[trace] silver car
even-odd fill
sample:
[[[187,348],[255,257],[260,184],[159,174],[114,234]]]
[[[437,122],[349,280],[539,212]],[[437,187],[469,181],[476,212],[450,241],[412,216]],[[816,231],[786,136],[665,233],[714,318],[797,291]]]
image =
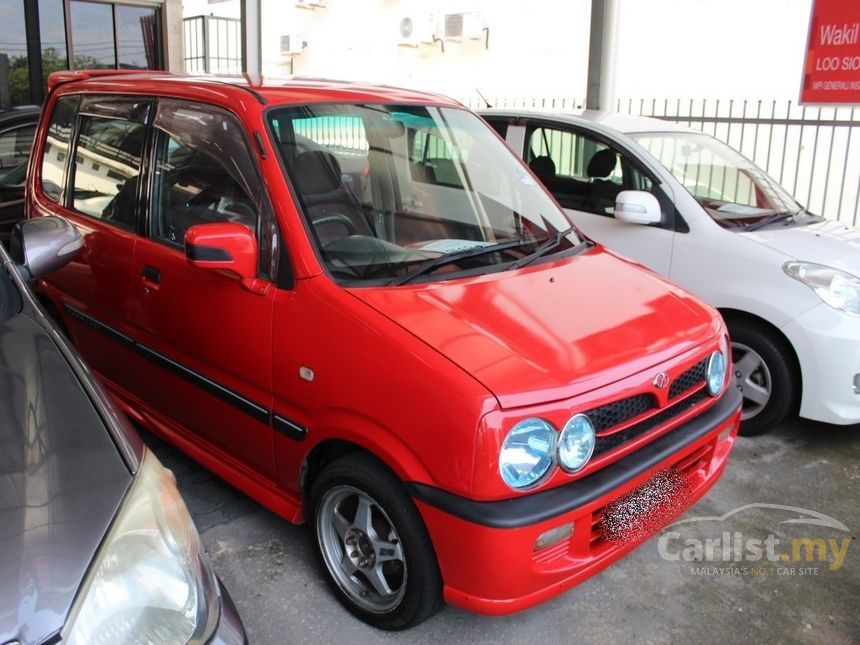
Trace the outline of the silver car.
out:
[[[0,644],[53,643],[244,643],[245,633],[233,603],[217,579],[170,471],[165,469],[105,397],[78,356],[48,318],[26,283],[68,262],[81,246],[81,235],[65,220],[55,217],[19,223],[11,235],[10,254],[0,249],[0,480]]]

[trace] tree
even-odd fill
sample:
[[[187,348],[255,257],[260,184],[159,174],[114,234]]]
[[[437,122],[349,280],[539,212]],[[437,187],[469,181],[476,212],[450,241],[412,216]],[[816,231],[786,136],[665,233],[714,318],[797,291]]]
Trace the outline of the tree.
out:
[[[9,59],[9,85],[11,105],[19,105],[33,103],[33,99],[30,94],[30,84],[28,62],[27,56],[19,56]],[[67,60],[65,54],[56,48],[51,47],[42,50],[42,74],[43,90],[49,74],[53,72],[68,69]],[[96,69],[108,67],[92,56],[79,54],[74,57],[76,69]]]

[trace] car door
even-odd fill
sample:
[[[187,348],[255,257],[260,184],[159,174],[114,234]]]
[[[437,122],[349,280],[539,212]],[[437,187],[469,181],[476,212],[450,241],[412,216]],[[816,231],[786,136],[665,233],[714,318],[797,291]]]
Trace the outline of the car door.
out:
[[[158,423],[166,424],[205,456],[226,462],[235,468],[249,467],[257,474],[271,480],[274,476],[271,423],[271,357],[274,286],[262,294],[245,289],[240,280],[228,273],[197,268],[188,263],[183,243],[185,232],[194,225],[234,220],[256,231],[271,228],[273,216],[250,146],[238,119],[228,111],[213,106],[172,99],[158,99],[152,130],[152,171],[148,181],[149,213],[147,232],[135,246],[131,272],[130,314],[135,342],[150,362],[146,373],[138,375],[133,389]],[[266,258],[269,245],[260,245],[261,258]],[[267,260],[261,262],[261,278],[265,278]]]
[[[6,128],[0,128],[0,241],[7,244],[13,225],[24,218],[24,193],[26,174],[26,167],[36,128],[35,117],[29,121],[12,125]]]
[[[139,210],[136,198],[151,105],[151,99],[90,95],[61,97],[54,106],[41,154],[40,166],[39,199],[34,200],[31,216],[57,214],[66,217],[81,231],[84,247],[67,266],[50,277],[44,289],[54,300],[78,348],[97,373],[112,384],[124,385],[128,374],[140,368],[143,362],[133,351],[127,341],[131,330],[127,306],[130,289],[131,260],[136,240]]]
[[[650,175],[629,155],[604,137],[583,128],[534,120],[524,125],[510,125],[507,130],[507,142],[518,150],[523,158],[585,234],[615,251],[647,266],[665,276],[670,273],[675,232],[674,208],[671,199]],[[647,226],[614,219],[615,198],[623,190],[641,190],[650,192],[657,197],[663,211],[663,223]]]

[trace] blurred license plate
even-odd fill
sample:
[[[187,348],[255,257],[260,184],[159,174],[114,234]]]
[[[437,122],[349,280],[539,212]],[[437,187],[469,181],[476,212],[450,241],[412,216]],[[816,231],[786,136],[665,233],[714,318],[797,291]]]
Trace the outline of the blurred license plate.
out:
[[[687,508],[689,486],[686,476],[671,468],[657,473],[639,487],[604,507],[603,514],[600,524],[604,540],[615,543],[635,541],[640,542],[657,532],[679,515]]]

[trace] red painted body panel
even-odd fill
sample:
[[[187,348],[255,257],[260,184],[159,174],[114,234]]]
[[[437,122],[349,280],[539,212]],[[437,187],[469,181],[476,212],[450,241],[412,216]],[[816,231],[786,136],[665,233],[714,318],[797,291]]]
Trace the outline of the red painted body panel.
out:
[[[135,251],[132,273],[134,286],[129,297],[129,318],[135,322],[136,340],[252,401],[269,407],[271,397],[271,323],[275,289],[262,296],[242,288],[238,278],[227,272],[214,271],[190,266],[182,249],[151,240],[141,238]],[[126,385],[126,389],[136,393],[153,408],[222,450],[231,454],[260,475],[274,481],[275,469],[272,451],[272,429],[267,419],[257,420],[210,393],[150,361],[146,361],[147,367],[133,384]],[[141,275],[145,266],[157,268],[161,282],[154,284]]]
[[[313,279],[299,281],[291,292],[279,292],[275,308],[273,347],[273,370],[274,410],[312,429],[307,440],[298,446],[293,441],[277,435],[275,445],[281,485],[296,490],[303,451],[327,439],[344,439],[366,448],[383,460],[401,479],[434,485],[465,495],[470,495],[475,431],[482,417],[497,407],[495,399],[484,387],[433,349],[358,300],[323,275]],[[313,382],[300,378],[300,367],[313,369]]]
[[[677,509],[678,515],[707,492],[723,472],[739,426],[739,414],[689,446],[605,496],[570,512],[530,526],[513,529],[488,528],[462,520],[421,502],[418,506],[433,537],[445,583],[444,595],[448,603],[473,612],[492,615],[508,614],[526,609],[557,595],[584,581],[638,546],[649,537],[645,535],[616,543],[597,538],[593,523],[602,508],[645,483],[654,474],[704,453],[690,473],[690,486],[686,493],[686,505]],[[573,521],[574,529],[571,538],[540,552],[533,551],[535,543],[540,534]],[[725,440],[718,437],[724,432],[729,432]]]
[[[325,274],[264,125],[264,111],[274,105],[322,101],[457,104],[434,95],[364,85],[298,81],[283,87],[251,85],[268,103],[263,105],[251,91],[220,82],[144,74],[102,75],[83,81],[57,82],[44,111],[48,117],[58,94],[78,92],[178,97],[217,105],[234,112],[243,123],[276,216],[282,245],[294,277],[292,288],[252,292],[230,273],[190,266],[181,248],[126,233],[52,203],[41,191],[41,158],[48,120],[41,122],[30,167],[27,200],[29,215],[60,214],[74,222],[84,235],[84,252],[42,287],[64,319],[77,345],[127,413],[281,516],[298,523],[304,519],[302,479],[310,452],[332,440],[360,446],[384,461],[401,480],[431,486],[470,500],[504,500],[565,485],[629,454],[713,405],[710,398],[649,433],[594,459],[580,474],[557,472],[533,490],[516,494],[502,482],[498,469],[499,447],[511,425],[528,416],[540,416],[560,427],[572,414],[643,392],[653,393],[662,407],[667,397],[652,384],[655,372],[664,370],[672,379],[718,348],[726,329],[716,312],[690,295],[598,247],[581,254],[516,270],[441,282],[396,287],[344,289]],[[525,608],[581,581],[634,547],[635,543],[593,553],[583,549],[578,527],[570,550],[554,561],[535,562],[531,550],[539,533],[570,520],[589,526],[593,510],[641,484],[656,467],[589,505],[548,521],[516,529],[488,529],[417,501],[437,552],[449,602],[474,611],[504,613]],[[703,465],[691,497],[702,495],[723,470],[732,441],[716,442],[720,427],[659,465],[664,467],[707,444],[714,446],[709,463]],[[199,382],[208,379],[244,400],[245,413]],[[123,343],[86,323],[87,315],[129,338]],[[306,438],[277,430],[277,415],[306,432]],[[164,366],[172,361],[197,374],[197,384]],[[157,282],[143,277],[145,267],[158,269]],[[738,411],[724,426],[737,427]]]
[[[492,391],[504,409],[569,398],[612,383],[630,374],[658,364],[713,339],[720,329],[712,311],[699,300],[649,272],[645,272],[596,247],[571,259],[562,259],[526,269],[485,275],[475,279],[430,283],[424,287],[355,289],[353,294],[434,347]]]

